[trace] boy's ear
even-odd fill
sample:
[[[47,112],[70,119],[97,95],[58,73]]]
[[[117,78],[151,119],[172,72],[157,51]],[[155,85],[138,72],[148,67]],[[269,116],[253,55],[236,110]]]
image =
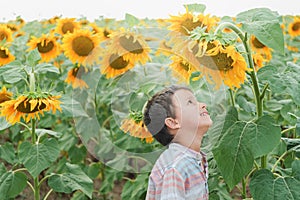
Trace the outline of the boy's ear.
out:
[[[175,129],[176,129],[180,128],[180,124],[179,124],[178,120],[174,119],[170,117],[169,117],[165,119],[165,123],[167,127],[174,130]]]

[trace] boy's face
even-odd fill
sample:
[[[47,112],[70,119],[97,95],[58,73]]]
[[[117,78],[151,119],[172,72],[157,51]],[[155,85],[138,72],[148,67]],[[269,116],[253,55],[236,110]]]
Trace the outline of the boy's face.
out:
[[[172,100],[176,118],[177,119],[180,126],[180,129],[186,134],[190,133],[192,135],[190,136],[197,134],[195,133],[200,133],[204,134],[212,124],[212,121],[206,109],[206,104],[204,103],[198,102],[192,91],[182,89],[175,92]]]

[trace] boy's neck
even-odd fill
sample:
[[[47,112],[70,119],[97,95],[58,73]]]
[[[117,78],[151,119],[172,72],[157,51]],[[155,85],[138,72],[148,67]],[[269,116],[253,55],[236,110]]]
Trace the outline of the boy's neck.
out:
[[[174,142],[184,146],[197,152],[200,152],[201,148],[202,137],[201,139],[195,140],[191,143],[190,141],[183,140],[185,141],[174,141]]]

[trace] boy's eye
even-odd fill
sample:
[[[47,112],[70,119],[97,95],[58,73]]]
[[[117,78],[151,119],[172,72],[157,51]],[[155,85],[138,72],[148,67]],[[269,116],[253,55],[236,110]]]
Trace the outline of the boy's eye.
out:
[[[192,100],[188,100],[188,104],[192,104],[194,102]]]

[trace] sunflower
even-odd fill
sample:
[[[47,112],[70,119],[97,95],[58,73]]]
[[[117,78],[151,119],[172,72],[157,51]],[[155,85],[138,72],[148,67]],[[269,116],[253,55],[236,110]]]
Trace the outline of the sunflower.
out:
[[[60,69],[63,65],[65,62],[64,56],[63,58],[59,57],[53,61],[53,65],[57,68]]]
[[[169,42],[173,45],[173,50],[178,53],[187,45],[187,41],[190,36],[191,36],[191,32],[195,30],[197,28],[199,28],[205,33],[209,32],[213,27],[217,25],[219,18],[215,17],[211,17],[207,15],[202,14],[196,15],[190,12],[186,9],[186,13],[182,15],[176,16],[172,16],[168,21],[172,24],[167,28],[172,31],[168,34],[170,38]]]
[[[61,96],[52,96],[51,94],[47,93],[38,93],[40,94],[34,93],[28,93],[30,94],[25,94],[20,96],[16,99],[9,100],[2,103],[1,105],[0,112],[0,116],[1,116],[5,117],[8,122],[12,124],[14,124],[18,122],[20,122],[21,118],[22,118],[27,122],[31,119],[35,118],[40,119],[40,115],[44,115],[44,111],[52,111],[53,115],[57,110],[61,111],[60,103],[62,103],[58,100]]]
[[[300,17],[296,17],[295,15],[293,22],[291,22],[288,26],[288,31],[289,35],[295,37],[300,35]]]
[[[110,51],[106,51],[109,52],[103,56],[101,65],[101,73],[106,75],[107,78],[112,78],[124,73],[134,67],[134,63],[130,60],[125,60],[124,55],[120,55],[117,53],[110,53]]]
[[[102,33],[105,38],[108,39],[110,38],[110,36],[113,32],[114,31],[107,28],[103,28],[105,29],[102,29]]]
[[[299,50],[296,46],[292,46],[288,45],[286,46],[289,51],[298,52],[299,52]]]
[[[55,16],[51,18],[46,21],[46,24],[56,24],[57,22],[60,18],[59,16]]]
[[[0,66],[6,65],[7,64],[13,61],[14,59],[15,61],[15,56],[11,54],[7,47],[5,47],[1,46],[0,49]]]
[[[97,35],[101,38],[101,42],[102,41],[106,40],[110,38],[109,35],[110,33],[111,35],[112,31],[106,28],[99,27],[96,23],[89,23],[90,28],[91,26],[92,32],[95,34],[99,34]]]
[[[91,31],[87,30],[76,30],[72,33],[66,34],[63,39],[62,42],[63,42],[62,47],[66,56],[74,63],[77,63],[86,67],[86,66],[91,65],[95,63],[98,63],[99,59],[99,55],[101,51],[99,45],[101,41],[100,36],[99,38],[97,34],[93,34]]]
[[[26,23],[24,19],[19,16],[15,19],[15,23],[16,23],[21,26],[24,26]]]
[[[27,44],[29,46],[29,50],[33,50],[33,49],[37,48],[42,58],[41,61],[44,62],[48,62],[52,59],[56,57],[61,53],[59,44],[56,40],[56,37],[53,35],[49,36],[44,34],[42,34],[42,36],[38,38],[34,36],[33,36]]]
[[[80,19],[79,22],[81,26],[85,26],[89,24],[90,23],[89,20],[82,18],[84,19]]]
[[[166,19],[158,18],[156,20],[155,18],[156,24],[157,22],[158,27],[166,27],[170,25]]]
[[[232,89],[236,88],[240,88],[240,86],[246,79],[246,73],[252,70],[246,66],[247,64],[244,58],[240,53],[236,51],[235,47],[231,45],[223,46],[219,41],[215,40],[213,41],[201,41],[200,43],[194,42],[185,52],[186,59],[187,59],[195,66],[197,66],[197,70],[201,72],[201,76],[206,77],[206,80],[211,84],[215,84],[215,89],[219,89],[220,85],[223,83]]]
[[[61,35],[63,35],[69,33],[73,33],[75,30],[80,29],[80,24],[74,20],[76,19],[74,18],[63,18],[61,19],[57,19],[57,25],[55,31],[57,33]]]
[[[84,67],[76,67],[69,70],[67,78],[65,80],[66,83],[71,84],[74,89],[76,88],[80,88],[80,89],[84,88],[88,88],[88,86],[86,82],[82,79],[81,78],[82,74],[85,72],[83,68]]]
[[[179,82],[184,82],[188,84],[192,73],[196,71],[196,68],[190,63],[185,60],[181,57],[175,55],[171,57],[172,62],[173,61],[170,65],[171,68],[173,73],[172,74],[179,79]]]
[[[258,71],[262,66],[263,68],[263,63],[267,61],[266,60],[262,55],[258,53],[253,53],[255,54],[252,54],[254,65],[256,71]]]
[[[2,91],[0,91],[0,106],[1,104],[2,103],[6,101],[10,100],[13,94],[10,92],[9,93],[4,85],[2,88]]]
[[[139,138],[146,141],[146,143],[152,143],[154,140],[151,133],[148,131],[142,120],[138,121],[136,121],[133,119],[129,117],[129,118],[124,119],[120,128],[125,133],[129,133],[131,136]]]
[[[170,30],[179,33],[183,34],[181,35],[189,36],[191,31],[198,27],[205,27],[210,23],[208,22],[209,18],[208,15],[206,15],[200,14],[196,16],[193,13],[189,12],[186,8],[186,13],[182,14],[178,16],[170,16],[172,17],[168,20],[167,21],[172,24],[167,28]]]
[[[251,37],[250,45],[253,51],[262,55],[266,60],[266,61],[270,61],[272,57],[271,50],[270,48],[266,46],[261,42],[253,35]]]
[[[16,38],[26,35],[26,32],[22,31],[19,31],[15,33],[14,37]]]
[[[7,26],[8,25],[0,24],[0,41],[6,40],[6,42],[11,42],[13,41],[12,32]]]
[[[109,45],[108,43],[108,48],[112,50],[119,55],[122,55],[125,60],[135,62],[133,63],[139,62],[142,64],[144,64],[151,59],[149,55],[150,49],[148,45],[142,35],[141,35],[126,31],[124,29],[120,29],[122,30],[114,32],[110,35]]]
[[[17,25],[13,23],[7,23],[6,25],[12,32],[13,33],[17,32],[20,28],[20,25]]]

